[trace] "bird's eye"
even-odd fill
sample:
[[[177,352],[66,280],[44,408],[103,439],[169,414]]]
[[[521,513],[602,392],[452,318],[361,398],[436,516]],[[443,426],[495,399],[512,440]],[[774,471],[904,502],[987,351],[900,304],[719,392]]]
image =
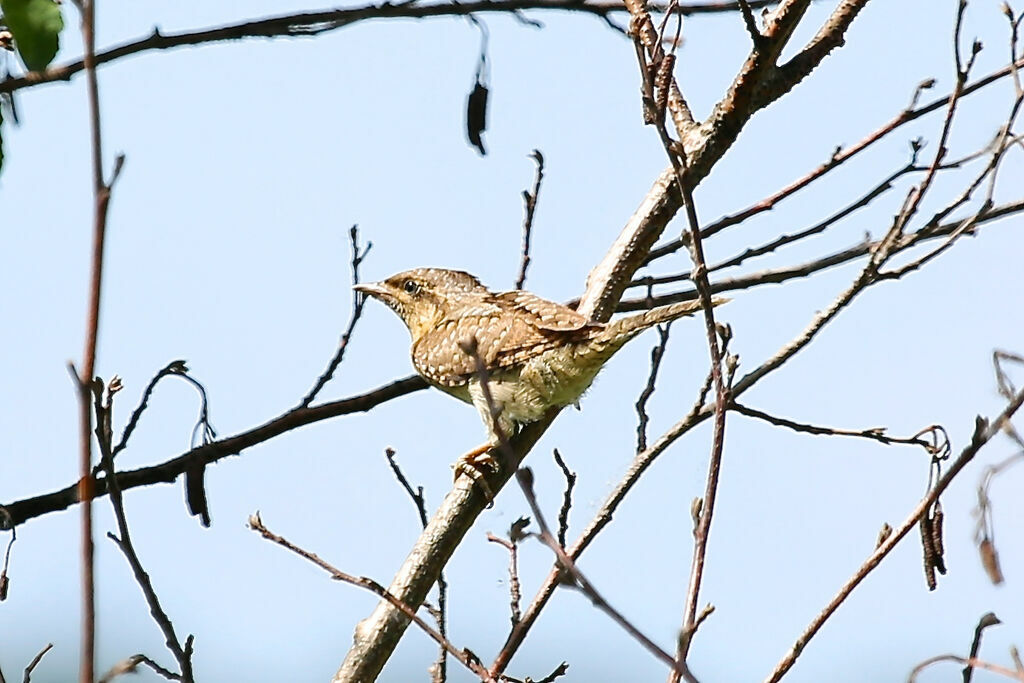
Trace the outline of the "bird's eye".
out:
[[[419,285],[415,281],[411,280],[406,280],[403,284],[404,291],[411,294],[415,294],[419,289]]]

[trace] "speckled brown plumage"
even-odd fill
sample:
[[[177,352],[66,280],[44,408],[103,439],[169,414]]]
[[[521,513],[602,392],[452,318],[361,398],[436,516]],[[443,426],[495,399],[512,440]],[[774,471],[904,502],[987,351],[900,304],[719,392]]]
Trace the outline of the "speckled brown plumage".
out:
[[[519,425],[537,420],[551,407],[574,404],[588,388],[605,362],[628,341],[648,327],[692,314],[701,308],[695,301],[669,305],[607,323],[592,322],[570,308],[523,291],[492,293],[470,274],[461,271],[433,268],[421,268],[399,273],[379,283],[359,285],[355,288],[384,302],[400,316],[412,335],[411,357],[414,367],[429,383],[477,407],[487,427],[489,444],[497,444],[496,426],[480,387],[474,359],[459,344],[473,338],[488,373],[488,387],[498,411],[497,424],[503,435],[510,436]],[[726,300],[716,299],[716,306]]]

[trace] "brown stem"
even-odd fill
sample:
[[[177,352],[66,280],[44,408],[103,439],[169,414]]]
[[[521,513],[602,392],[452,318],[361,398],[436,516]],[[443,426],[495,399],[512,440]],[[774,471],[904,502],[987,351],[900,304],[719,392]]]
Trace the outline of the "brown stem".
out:
[[[82,502],[81,515],[81,554],[82,626],[79,680],[83,683],[90,683],[94,680],[95,630],[94,549],[91,500],[93,495],[91,440],[91,386],[94,375],[99,321],[106,220],[110,191],[103,178],[102,157],[102,143],[95,52],[95,10],[93,0],[81,0],[81,30],[84,47],[83,65],[86,72],[91,145],[91,161],[93,181],[94,211],[90,283],[82,371],[78,379],[80,438],[79,480],[79,497]]]

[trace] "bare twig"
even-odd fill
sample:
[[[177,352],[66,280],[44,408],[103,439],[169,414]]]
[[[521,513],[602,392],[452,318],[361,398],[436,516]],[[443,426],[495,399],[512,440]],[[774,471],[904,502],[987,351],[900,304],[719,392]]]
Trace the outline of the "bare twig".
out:
[[[557,448],[553,450],[553,456],[556,463],[560,469],[566,481],[566,486],[563,496],[563,500],[558,517],[558,542],[564,549],[566,542],[566,537],[568,529],[569,515],[572,505],[572,493],[578,476],[568,468]]]
[[[353,307],[348,326],[340,339],[338,347],[327,368],[300,403],[298,408],[305,408],[310,405],[333,375],[342,361],[350,339],[362,312],[366,297],[355,293],[353,301]],[[357,225],[353,224],[349,231],[349,235],[351,247],[351,263],[352,285],[359,284],[359,267],[372,247],[372,242],[368,242],[365,248],[360,251]]]
[[[11,537],[8,542],[5,550],[2,571],[0,571],[0,602],[6,600],[10,583],[8,573],[13,545],[16,540],[16,530],[14,526],[10,524],[10,519],[9,514],[6,509],[0,508],[0,518],[3,519],[7,529],[11,530]]]
[[[646,405],[654,391],[660,364],[666,349],[670,330],[670,324],[658,326],[659,343],[652,348],[651,353],[650,369],[647,382],[635,405],[638,417],[637,432],[637,454],[647,449],[647,427],[649,418],[646,412]]]
[[[535,211],[544,174],[544,158],[540,150],[534,149],[530,156],[536,164],[535,175],[532,190],[524,190],[522,194],[524,203],[523,242],[521,253],[521,261],[519,273],[514,287],[518,290],[522,290],[525,284],[527,270],[531,260],[530,254],[532,231]]]
[[[623,479],[617,486],[601,509],[574,544],[565,551],[574,561],[579,558],[596,536],[611,520],[615,510],[643,473],[674,439],[710,415],[701,411],[713,380],[710,371],[692,408],[682,422],[677,424],[677,433],[671,438],[662,437],[645,452],[636,456]],[[540,614],[562,579],[562,568],[557,562],[524,613],[523,619],[512,631],[490,667],[491,673],[495,675],[504,670]]]
[[[740,223],[757,214],[773,209],[775,205],[817,180],[901,127],[948,105],[953,95],[949,93],[915,109],[916,96],[910,106],[855,144],[845,149],[837,148],[826,163],[773,195],[739,212],[722,218],[701,229],[702,237],[707,238],[727,228]],[[969,96],[1012,74],[1017,67],[1024,68],[1024,57],[962,87],[958,98]],[[644,265],[676,251],[688,244],[688,239],[682,236],[650,251],[643,263]],[[915,93],[922,91],[920,85]]]
[[[132,414],[122,433],[119,443],[112,449],[111,456],[114,457],[127,447],[128,440],[133,433],[147,407],[152,394],[160,380],[169,375],[186,373],[188,369],[184,360],[174,360],[169,363],[154,376],[146,387],[139,404]]]
[[[872,244],[869,250],[870,260],[849,288],[838,296],[829,307],[816,315],[807,328],[770,358],[736,382],[731,394],[735,399],[808,345],[819,332],[865,288],[878,283],[877,269],[891,257],[895,249],[913,236],[896,237],[892,232],[883,239]],[[582,554],[600,531],[610,522],[615,511],[651,463],[670,445],[697,425],[713,415],[713,407],[697,403],[691,412],[668,430],[643,453],[637,455],[624,476],[578,539],[566,552],[575,560]],[[522,622],[513,632],[491,666],[492,673],[502,671],[558,585],[559,571],[553,569],[524,613]],[[693,631],[682,629],[682,636]],[[696,297],[694,293],[686,296],[690,300]]]
[[[81,15],[81,31],[84,50],[82,65],[86,73],[89,118],[93,197],[93,227],[90,277],[86,328],[81,375],[76,375],[79,402],[80,444],[79,475],[79,498],[82,502],[81,514],[82,572],[81,576],[82,624],[79,679],[80,683],[91,683],[95,678],[95,631],[94,548],[91,501],[94,494],[93,490],[91,440],[91,388],[95,372],[107,213],[112,188],[121,169],[124,158],[122,154],[117,158],[109,183],[104,178],[99,96],[96,72],[94,0],[81,0],[79,4]]]
[[[763,37],[758,28],[750,6],[746,0],[740,0],[740,11],[746,28],[754,43],[755,47],[759,47]]]
[[[476,656],[467,649],[459,649],[417,615],[414,609],[390,593],[378,583],[366,577],[357,577],[346,573],[334,567],[315,554],[295,545],[283,537],[276,534],[267,528],[262,521],[258,512],[249,517],[248,527],[266,539],[308,560],[330,574],[331,578],[372,592],[399,610],[439,645],[444,647],[455,659],[485,682],[492,683],[494,680],[482,666]]]
[[[982,635],[986,628],[1002,623],[993,612],[988,612],[980,618],[975,628],[970,649],[969,660],[976,660],[979,651]],[[972,678],[974,666],[971,664],[967,664],[962,672],[963,676],[963,683],[970,683]]]
[[[605,320],[618,301],[623,286],[680,204],[680,199],[674,196],[674,174],[661,177],[600,264],[590,274],[587,292],[578,309],[583,314],[598,320]],[[411,604],[418,604],[425,584],[447,560],[469,522],[478,514],[477,506],[484,503],[477,491],[462,479],[445,501],[396,577],[393,586],[402,590],[402,598]],[[335,680],[361,680],[378,672],[406,623],[389,605],[381,604],[365,624],[372,624],[366,630],[376,634],[371,638],[359,638]],[[728,118],[713,136],[691,139],[687,152],[696,145],[691,171],[694,182],[705,176],[711,167],[735,138],[736,134],[755,109],[764,105],[765,100],[759,99],[747,106],[732,96],[727,104],[739,108],[742,112]],[[519,459],[554,417],[550,413],[543,421],[530,426],[510,442]],[[770,34],[788,39],[803,5],[799,2],[792,11],[773,22]],[[660,452],[681,433],[710,415],[701,410],[691,421],[672,430],[648,450],[648,455]],[[518,645],[514,633],[493,668],[499,672]],[[811,334],[801,339],[796,348],[802,348],[830,318],[814,324]],[[368,665],[357,671],[348,665],[363,661]],[[521,626],[531,620],[529,608]],[[546,581],[544,589],[549,595],[551,583]],[[487,480],[500,483],[501,477]],[[528,626],[517,631],[522,635]],[[403,585],[414,580],[416,585]]]
[[[414,490],[395,460],[395,450],[389,447],[385,449],[385,456],[392,471],[399,483],[409,496],[413,502],[417,510],[422,525],[425,526],[427,522],[427,516],[425,500],[423,493],[423,487],[421,486]]]
[[[537,680],[530,678],[523,680],[518,679],[514,677],[506,675],[502,675],[502,680],[511,683],[553,683],[559,678],[567,673],[569,667],[567,663],[563,661],[547,676],[541,679]]]
[[[426,383],[420,376],[412,376],[392,382],[367,393],[302,409],[293,409],[263,424],[236,435],[195,447],[162,463],[133,470],[122,471],[117,474],[118,483],[122,490],[159,483],[172,483],[189,468],[198,463],[210,464],[230,455],[238,455],[244,450],[299,427],[342,415],[366,411],[389,400],[426,388]],[[77,483],[59,490],[10,503],[4,506],[10,517],[0,516],[0,528],[9,528],[41,515],[65,509],[81,501]],[[93,496],[101,496],[110,493],[106,477],[94,481]]]
[[[42,658],[53,648],[53,643],[48,643],[41,651],[36,654],[24,670],[23,683],[30,683],[32,673],[36,667],[41,662]]]
[[[620,2],[580,2],[576,0],[479,0],[472,2],[422,4],[406,2],[371,4],[351,8],[295,13],[175,33],[163,34],[156,28],[151,35],[97,53],[95,61],[97,66],[143,52],[249,38],[301,37],[317,35],[366,21],[405,18],[457,17],[485,13],[512,13],[524,10],[548,10],[586,13],[605,19],[624,10]],[[44,83],[69,80],[86,67],[83,59],[19,77],[0,80],[0,94]],[[678,11],[687,15],[738,11],[739,3],[710,1],[682,4]],[[765,7],[775,0],[750,0],[751,7]]]
[[[950,447],[948,435],[941,425],[931,425],[909,437],[894,437],[887,435],[885,426],[859,430],[840,429],[807,424],[772,415],[749,407],[734,401],[730,404],[729,409],[749,417],[758,419],[799,432],[817,435],[845,436],[869,439],[887,445],[899,444],[921,446],[931,455],[945,459],[948,455]],[[930,435],[932,440],[924,439],[925,435]]]
[[[792,233],[784,234],[762,245],[746,248],[740,253],[722,260],[707,269],[712,273],[740,265],[752,258],[773,253],[782,247],[822,233],[829,228],[851,215],[894,187],[893,183],[903,175],[913,172],[924,171],[925,168],[918,166],[912,161],[890,174],[858,199],[816,224]],[[692,274],[689,270],[669,275],[655,276],[645,276],[636,278],[630,283],[630,287],[645,287],[691,280]],[[702,236],[706,237],[713,225],[702,230]]]
[[[737,291],[770,284],[780,284],[791,280],[810,276],[822,271],[862,258],[876,252],[884,240],[874,240],[865,240],[852,247],[796,265],[764,270],[733,278],[720,278],[711,285],[714,294]],[[959,231],[959,236],[964,236],[963,221],[956,220],[925,231],[920,231],[898,237],[891,253],[898,254],[919,245],[943,237],[947,237]],[[618,312],[646,310],[652,307],[683,301],[692,301],[698,298],[698,292],[692,288],[677,292],[660,295],[622,299],[617,308]],[[1024,211],[1024,199],[985,209],[971,227],[973,231],[982,225],[1016,215]]]
[[[652,641],[606,601],[587,578],[582,573],[551,534],[537,500],[532,486],[533,476],[530,469],[523,467],[516,472],[516,478],[521,487],[541,530],[540,534],[533,534],[553,551],[564,570],[569,573],[578,588],[586,595],[597,608],[604,612],[646,649],[689,682],[697,683],[684,661],[675,658]]]
[[[181,676],[165,668],[146,655],[140,653],[132,657],[137,663],[146,665],[156,673],[168,680],[181,681]],[[186,640],[185,652],[191,658],[193,638],[190,634]]]
[[[693,264],[693,279],[704,311],[705,329],[711,364],[711,374],[715,390],[715,409],[711,453],[702,514],[695,532],[694,552],[686,600],[682,632],[692,635],[694,631],[710,526],[715,505],[725,433],[726,407],[729,397],[722,367],[722,358],[711,299],[711,292],[698,219],[692,193],[693,187],[689,175],[689,164],[684,146],[671,140],[662,116],[654,116],[653,121],[673,170],[676,187],[680,193],[689,229],[690,253]],[[644,59],[640,35],[634,37],[645,93],[653,92],[650,74]],[[687,637],[679,639],[675,660],[681,665],[685,660],[691,639]],[[670,683],[677,682],[686,667],[675,667],[669,677]],[[756,31],[754,52],[760,52],[765,43],[760,33]],[[635,20],[644,21],[646,10],[635,8],[630,5]],[[658,59],[657,52],[647,47],[652,59]],[[638,441],[645,440],[643,432],[638,432]],[[666,68],[671,69],[672,59],[665,63]],[[749,8],[744,4],[745,13],[749,14]]]
[[[521,618],[521,610],[520,606],[521,596],[521,586],[518,573],[518,543],[524,536],[524,532],[530,522],[529,518],[522,517],[511,524],[508,533],[508,541],[490,533],[486,535],[487,540],[502,546],[509,552],[509,569],[510,617],[513,629]]]
[[[1013,680],[1024,682],[1024,675],[1020,671],[1016,671],[981,660],[969,658],[964,658],[956,655],[946,654],[927,659],[922,662],[913,669],[908,677],[908,683],[916,683],[918,675],[925,669],[936,663],[947,661],[964,665],[967,667],[983,669],[1000,675]]]
[[[873,571],[890,551],[901,541],[931,507],[941,494],[974,457],[1003,427],[1024,403],[1024,390],[1018,394],[994,420],[990,422],[979,416],[976,421],[974,433],[970,444],[964,448],[946,472],[903,522],[886,540],[882,542],[832,599],[820,614],[816,616],[767,678],[767,683],[779,681],[791,667],[809,642],[836,610],[849,596],[865,577]]]
[[[125,513],[122,493],[115,475],[112,444],[112,424],[113,398],[121,388],[120,380],[115,376],[105,389],[98,379],[93,386],[95,413],[97,417],[96,436],[100,448],[101,462],[110,484],[110,499],[120,536],[110,533],[106,534],[119,548],[129,564],[136,582],[142,591],[153,618],[164,636],[165,644],[178,663],[181,673],[178,679],[186,683],[193,683],[192,663],[190,653],[179,641],[170,618],[162,607],[149,575],[145,570],[133,544]]]
[[[398,481],[415,505],[422,527],[426,527],[428,520],[424,490],[421,485],[414,490],[395,459],[395,451],[390,447],[385,449],[385,456],[392,471]],[[442,571],[439,575],[437,582],[438,594],[437,609],[432,612],[438,625],[438,632],[447,639],[447,582]],[[442,645],[433,672],[433,680],[437,683],[442,683],[446,680],[447,672],[447,651]]]

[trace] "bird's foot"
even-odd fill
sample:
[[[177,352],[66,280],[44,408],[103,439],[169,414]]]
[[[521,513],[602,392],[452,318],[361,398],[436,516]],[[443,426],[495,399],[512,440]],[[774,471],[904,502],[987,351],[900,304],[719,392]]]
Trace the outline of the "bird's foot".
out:
[[[460,457],[453,466],[455,481],[462,475],[466,475],[481,489],[487,499],[487,507],[493,507],[494,493],[487,481],[487,476],[498,472],[500,468],[500,462],[490,453],[494,448],[493,444],[485,443],[473,449]]]

